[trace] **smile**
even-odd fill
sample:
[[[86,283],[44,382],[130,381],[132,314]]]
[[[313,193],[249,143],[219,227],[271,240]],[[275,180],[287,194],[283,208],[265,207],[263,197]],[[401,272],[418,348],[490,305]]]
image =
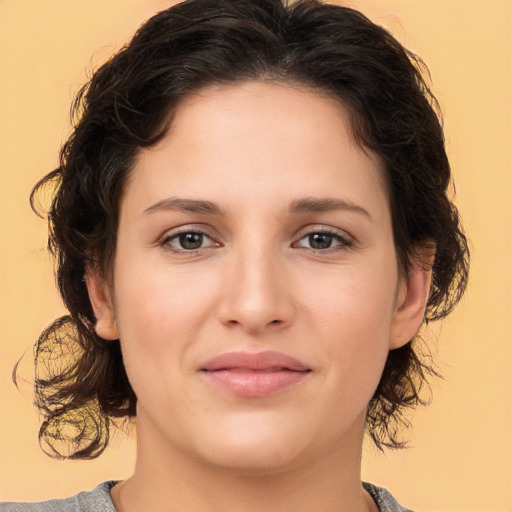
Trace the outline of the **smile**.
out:
[[[208,362],[199,369],[207,380],[215,386],[236,396],[257,398],[270,396],[286,390],[299,383],[309,375],[312,370],[304,364],[296,359],[281,353],[272,351],[258,353],[244,352],[232,352],[221,354]]]

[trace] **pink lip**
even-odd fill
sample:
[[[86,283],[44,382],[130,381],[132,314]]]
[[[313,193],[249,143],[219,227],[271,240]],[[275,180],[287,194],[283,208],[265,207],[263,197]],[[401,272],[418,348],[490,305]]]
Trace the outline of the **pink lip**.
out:
[[[272,395],[296,385],[310,373],[311,369],[297,359],[275,351],[267,351],[263,352],[230,352],[222,354],[208,361],[200,369],[204,376],[214,385],[237,396],[244,397],[263,397]]]

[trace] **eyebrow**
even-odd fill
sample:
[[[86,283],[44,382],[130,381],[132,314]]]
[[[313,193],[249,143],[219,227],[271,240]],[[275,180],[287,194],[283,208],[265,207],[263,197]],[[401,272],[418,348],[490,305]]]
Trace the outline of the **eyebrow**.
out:
[[[320,198],[306,197],[292,201],[289,208],[290,214],[300,214],[304,213],[343,210],[353,211],[365,215],[369,220],[373,220],[369,212],[364,208],[350,201],[336,198]],[[144,210],[144,214],[166,211],[178,211],[216,215],[223,216],[225,215],[221,208],[216,204],[210,201],[204,200],[184,199],[182,198],[172,197],[161,200]]]
[[[220,207],[214,203],[209,201],[201,200],[186,199],[171,197],[158,202],[144,210],[145,215],[157,212],[173,210],[179,211],[208,214],[219,215],[224,215]]]
[[[373,219],[369,212],[363,207],[348,200],[335,198],[319,198],[307,197],[305,198],[297,199],[292,202],[289,209],[291,214],[295,214],[315,212],[320,212],[338,210],[347,210],[362,214],[372,221]]]

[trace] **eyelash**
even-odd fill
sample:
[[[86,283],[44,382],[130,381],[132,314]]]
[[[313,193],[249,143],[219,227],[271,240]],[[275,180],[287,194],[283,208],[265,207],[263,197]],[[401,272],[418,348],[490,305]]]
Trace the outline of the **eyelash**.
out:
[[[354,242],[351,238],[336,231],[325,228],[318,229],[313,229],[302,235],[296,243],[292,244],[292,247],[302,248],[298,245],[300,241],[316,235],[322,235],[332,237],[333,241],[339,242],[334,246],[323,249],[316,249],[312,247],[301,247],[317,254],[323,254],[346,250],[353,246]]]
[[[202,229],[188,229],[186,228],[179,231],[167,234],[162,238],[159,244],[163,247],[168,249],[175,254],[196,255],[202,251],[221,246],[221,244],[214,241],[212,237]],[[186,235],[200,235],[203,242],[205,238],[210,240],[211,244],[207,247],[200,247],[196,249],[175,248],[171,245],[173,241],[177,240],[181,237]]]
[[[179,231],[167,234],[160,240],[159,245],[168,249],[175,254],[192,255],[196,255],[203,251],[218,247],[222,245],[214,240],[210,235],[203,230],[199,229],[188,229],[186,228]],[[324,228],[313,229],[304,234],[295,242],[290,246],[294,248],[305,249],[316,254],[326,254],[334,252],[346,250],[354,245],[354,241],[349,237],[342,234],[336,231]],[[202,244],[205,239],[209,239],[211,243],[206,247],[200,247],[196,249],[177,248],[172,246],[172,242],[180,240],[179,238],[186,235],[198,235],[202,237]],[[338,242],[338,244],[328,248],[321,249],[310,247],[304,247],[298,244],[303,240],[315,235],[322,235],[332,237],[332,240]]]

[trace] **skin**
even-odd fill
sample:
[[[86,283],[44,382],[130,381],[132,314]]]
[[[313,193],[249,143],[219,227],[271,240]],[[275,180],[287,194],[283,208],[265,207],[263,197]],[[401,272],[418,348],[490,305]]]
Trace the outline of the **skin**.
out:
[[[389,205],[382,170],[376,157],[356,145],[351,138],[348,114],[338,102],[308,90],[281,84],[255,82],[204,89],[179,105],[168,135],[153,148],[142,151],[121,199],[118,239],[111,286],[93,269],[88,274],[89,291],[97,319],[96,332],[105,339],[120,339],[127,372],[138,399],[137,422],[138,455],[134,476],[113,489],[112,495],[118,510],[257,511],[358,511],[378,509],[360,483],[360,458],[367,405],[379,381],[388,351],[411,340],[422,320],[431,278],[428,270],[415,266],[406,282],[397,267]],[[305,363],[311,371],[296,385],[270,396],[259,398],[239,397],[213,386],[199,369],[205,362],[220,354],[235,351],[279,351]],[[199,249],[184,249],[178,232],[199,233]],[[209,201],[206,205],[181,201]]]

